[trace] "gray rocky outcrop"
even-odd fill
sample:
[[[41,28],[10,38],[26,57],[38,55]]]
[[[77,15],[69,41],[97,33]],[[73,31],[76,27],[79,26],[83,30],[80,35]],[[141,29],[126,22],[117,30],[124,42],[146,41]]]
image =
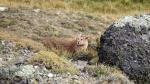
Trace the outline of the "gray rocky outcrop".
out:
[[[135,17],[131,16],[127,16],[122,18],[115,22],[111,25],[109,27],[101,37],[100,40],[100,47],[98,51],[99,53],[100,62],[111,65],[116,65],[127,74],[130,78],[131,79],[136,81],[136,83],[141,84],[149,84],[150,82],[150,14],[147,14],[138,16]]]

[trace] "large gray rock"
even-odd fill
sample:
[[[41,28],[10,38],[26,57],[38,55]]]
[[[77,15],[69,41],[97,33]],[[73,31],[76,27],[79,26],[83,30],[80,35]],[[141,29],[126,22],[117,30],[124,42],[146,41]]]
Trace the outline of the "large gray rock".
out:
[[[150,16],[148,13],[147,15],[135,16],[137,17],[128,16],[124,17],[117,21],[112,24],[105,32],[101,37],[100,39],[100,43],[99,54],[100,62],[111,65],[116,65],[127,74],[130,78],[131,79],[135,80],[136,83],[141,84],[150,84]]]

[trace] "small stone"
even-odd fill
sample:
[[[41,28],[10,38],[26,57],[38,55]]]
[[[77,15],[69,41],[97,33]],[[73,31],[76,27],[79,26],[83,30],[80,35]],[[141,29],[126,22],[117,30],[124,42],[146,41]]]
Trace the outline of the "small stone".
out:
[[[50,78],[52,78],[54,75],[55,74],[49,73],[48,76]]]
[[[74,80],[78,80],[79,77],[76,75],[75,75],[71,78]]]
[[[1,59],[0,57],[0,64],[3,60],[2,57]]]
[[[4,11],[8,10],[8,7],[0,7],[0,11]]]
[[[36,69],[40,68],[38,66],[34,66],[35,70]]]
[[[68,71],[67,74],[69,77],[71,75]]]
[[[39,13],[41,10],[39,9],[33,9],[33,12]]]

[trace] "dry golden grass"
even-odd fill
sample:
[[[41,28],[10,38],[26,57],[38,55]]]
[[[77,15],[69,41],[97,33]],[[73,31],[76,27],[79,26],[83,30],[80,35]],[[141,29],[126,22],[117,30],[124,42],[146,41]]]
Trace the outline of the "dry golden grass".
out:
[[[3,30],[5,29],[0,28],[0,39],[6,40],[10,40],[16,42],[16,43],[18,46],[29,47],[34,50],[38,51],[40,50],[44,50],[47,49],[43,46],[44,45],[40,43],[33,40],[27,38],[21,37],[20,36],[9,31]]]
[[[0,0],[0,4],[9,5],[7,6],[16,7],[25,7],[32,8],[36,7],[37,8],[41,8],[45,9],[49,8],[63,9],[71,11],[83,11],[91,13],[107,15],[115,16],[116,17],[117,15],[120,16],[131,14],[138,14],[142,12],[149,12],[150,10],[150,1],[148,0]]]
[[[73,55],[74,54],[65,50],[53,48],[49,49],[49,51],[51,51],[55,52],[58,56],[63,57],[67,59],[72,58]]]
[[[41,50],[45,50],[47,49],[43,46],[44,45],[40,43],[27,38],[22,38],[20,39],[14,39],[17,43],[18,44],[24,47],[29,47],[33,49],[34,50],[39,50],[37,51]]]

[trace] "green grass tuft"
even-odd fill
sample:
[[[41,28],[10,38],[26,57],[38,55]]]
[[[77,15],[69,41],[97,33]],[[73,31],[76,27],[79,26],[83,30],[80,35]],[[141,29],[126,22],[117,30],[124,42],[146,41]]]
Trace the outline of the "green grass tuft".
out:
[[[100,78],[104,81],[102,82],[108,82],[109,80],[109,78],[114,78],[113,81],[117,81],[118,83],[116,84],[134,84],[132,80],[131,82],[126,75],[116,67],[112,67],[101,64],[97,66],[89,66],[84,69],[86,69],[88,73],[93,73],[99,77],[102,77]],[[104,84],[109,84],[107,83],[101,83]]]
[[[33,63],[32,64],[36,62],[42,62],[46,67],[47,68],[51,70],[56,73],[64,73],[69,72],[73,74],[77,72],[78,70],[72,65],[74,64],[72,64],[67,60],[63,58],[60,57],[53,52],[44,51],[40,51],[37,55],[29,59],[29,63]]]
[[[8,26],[10,26],[16,24],[16,20],[14,19],[8,18],[10,19],[6,18],[3,18],[5,19],[0,19],[0,27],[4,27],[4,28]]]

